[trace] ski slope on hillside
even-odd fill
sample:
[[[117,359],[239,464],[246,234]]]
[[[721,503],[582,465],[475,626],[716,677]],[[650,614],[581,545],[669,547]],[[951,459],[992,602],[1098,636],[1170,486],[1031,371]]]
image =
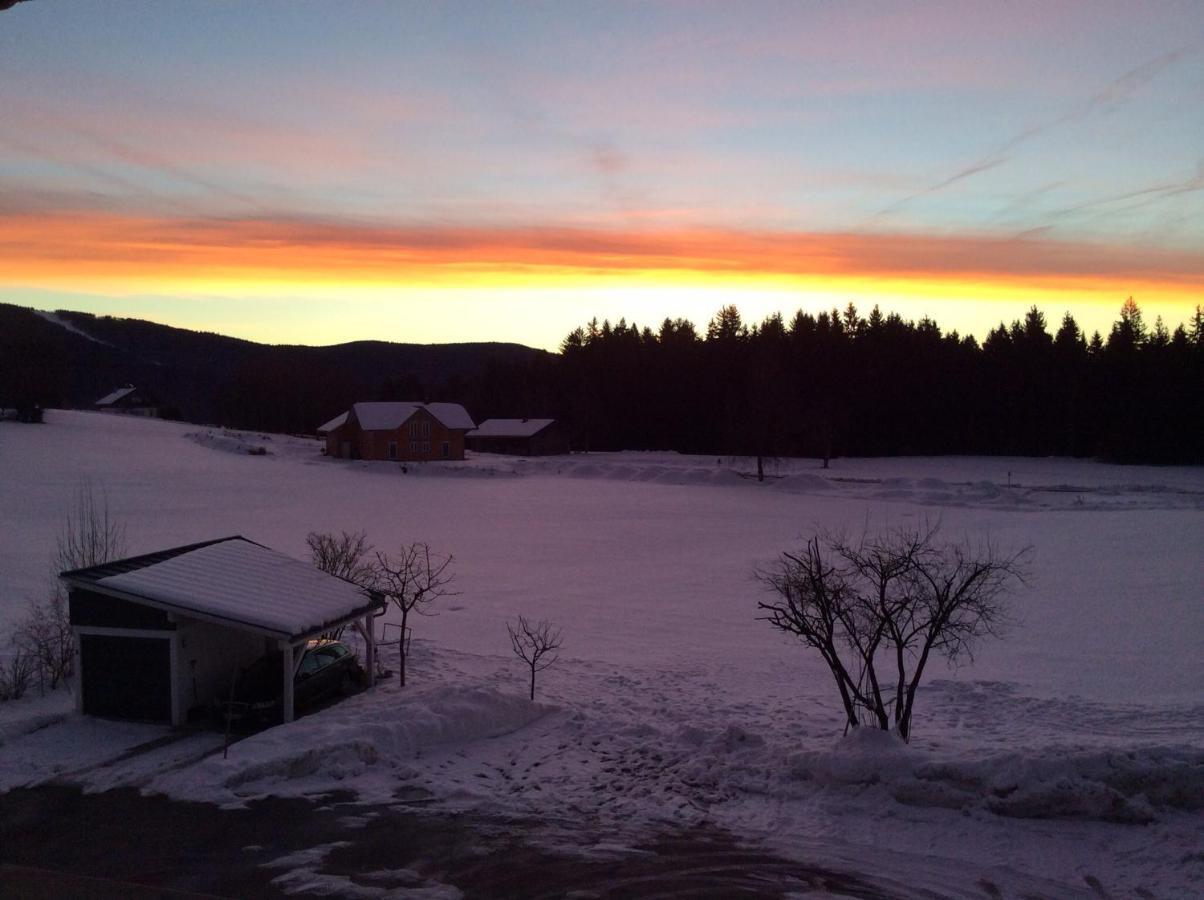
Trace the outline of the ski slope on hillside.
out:
[[[128,783],[173,795],[236,804],[264,794],[304,794],[342,786],[376,802],[413,791],[446,806],[495,810],[539,820],[539,838],[559,847],[622,841],[648,828],[710,823],[783,851],[862,872],[865,858],[888,861],[898,885],[980,897],[983,880],[1012,895],[1090,896],[1091,878],[1116,895],[1186,896],[1204,888],[1204,709],[1199,635],[1204,633],[1204,471],[1187,468],[1119,467],[1070,460],[964,459],[835,460],[828,471],[807,460],[776,462],[763,485],[750,478],[750,461],[633,452],[525,460],[481,455],[462,464],[409,465],[325,460],[316,441],[52,410],[44,427],[0,426],[0,497],[5,519],[0,551],[0,623],[11,622],[44,586],[55,534],[82,477],[107,491],[114,512],[127,523],[130,553],[238,533],[303,559],[307,531],[364,530],[381,550],[419,539],[454,555],[459,595],[416,624],[411,685],[402,691],[395,683],[238,744],[229,756],[192,763],[186,746],[78,776],[96,789]],[[913,745],[901,748],[863,735],[841,739],[842,719],[823,664],[755,618],[758,590],[750,572],[817,528],[877,528],[936,518],[948,538],[988,536],[1004,547],[1033,546],[1033,582],[1013,599],[1015,623],[1005,640],[983,647],[972,667],[931,670],[917,706]],[[1,787],[20,782],[22,771],[72,770],[72,745],[105,746],[95,727],[60,711],[53,726],[29,704],[27,718],[43,727],[23,735],[21,709],[0,709]],[[504,623],[519,615],[553,619],[565,632],[563,660],[541,676],[537,705],[524,700],[524,670],[510,653]],[[115,753],[148,735],[115,723],[109,736]]]

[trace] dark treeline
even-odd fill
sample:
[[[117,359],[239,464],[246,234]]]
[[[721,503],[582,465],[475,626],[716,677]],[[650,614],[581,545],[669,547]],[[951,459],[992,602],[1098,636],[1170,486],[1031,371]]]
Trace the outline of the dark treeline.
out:
[[[843,313],[797,314],[788,321],[775,314],[758,324],[745,324],[735,306],[722,308],[702,334],[687,320],[666,320],[657,331],[632,325],[593,322],[566,337],[556,373],[560,411],[575,425],[578,444],[594,449],[656,449],[765,456],[801,455],[990,454],[1096,456],[1121,461],[1204,462],[1204,328],[1199,306],[1191,322],[1169,332],[1160,319],[1150,328],[1130,298],[1107,337],[1086,337],[1068,313],[1054,331],[1036,306],[1011,325],[1000,324],[982,342],[943,331],[928,317],[914,323],[876,309],[864,317],[850,304]]]
[[[829,456],[957,453],[1094,456],[1128,462],[1204,462],[1204,319],[1198,306],[1192,320],[1170,332],[1159,320],[1150,326],[1130,299],[1107,336],[1086,337],[1068,314],[1054,329],[1035,306],[1021,320],[995,328],[982,342],[943,331],[928,317],[915,323],[876,309],[864,316],[854,309],[744,323],[736,307],[724,307],[701,332],[686,319],[666,320],[657,331],[625,323],[592,323],[567,335],[558,354],[507,344],[421,345],[362,342],[324,347],[270,346],[138,321],[59,311],[75,333],[28,309],[0,303],[0,407],[71,405],[84,407],[126,381],[158,396],[187,420],[269,431],[308,433],[355,401],[433,399],[464,403],[474,418],[555,416],[568,422],[577,449],[664,449],[715,454]]]

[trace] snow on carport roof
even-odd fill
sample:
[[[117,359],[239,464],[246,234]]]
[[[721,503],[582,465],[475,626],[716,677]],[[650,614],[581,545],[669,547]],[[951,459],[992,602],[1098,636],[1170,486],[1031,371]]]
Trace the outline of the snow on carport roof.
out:
[[[240,537],[235,537],[204,545],[116,574],[103,574],[104,567],[95,567],[103,577],[91,579],[87,569],[63,574],[65,578],[147,601],[151,604],[264,630],[292,640],[384,604],[353,584],[319,570],[310,565]],[[158,554],[145,558],[154,561]]]

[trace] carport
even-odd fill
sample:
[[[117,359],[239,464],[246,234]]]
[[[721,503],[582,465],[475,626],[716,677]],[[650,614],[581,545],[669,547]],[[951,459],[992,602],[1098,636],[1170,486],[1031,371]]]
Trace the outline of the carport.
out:
[[[185,724],[193,710],[204,710],[237,669],[276,649],[282,654],[281,677],[284,721],[294,719],[293,681],[308,640],[351,624],[365,640],[368,685],[374,681],[376,649],[372,619],[386,607],[384,597],[238,535],[60,573],[69,590],[70,620],[78,651],[76,706],[84,714]]]

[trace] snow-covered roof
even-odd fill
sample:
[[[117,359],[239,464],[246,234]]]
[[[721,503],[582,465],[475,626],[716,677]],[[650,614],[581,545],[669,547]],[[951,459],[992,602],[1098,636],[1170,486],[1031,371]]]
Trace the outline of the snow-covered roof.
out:
[[[333,418],[319,427],[316,432],[319,434],[326,434],[343,425],[346,422],[349,412],[344,412]]]
[[[130,385],[126,386],[116,390],[96,401],[94,405],[99,406],[104,406],[111,405],[129,395],[135,392],[136,388]]]
[[[548,418],[542,419],[488,419],[481,423],[469,436],[474,437],[504,437],[523,438],[533,436],[552,424],[556,420]]]
[[[361,428],[365,430],[393,430],[400,427],[406,421],[419,409],[425,409],[447,428],[470,430],[476,426],[464,407],[459,404],[450,403],[392,402],[361,402],[354,404],[352,408]]]
[[[238,536],[200,545],[65,573],[65,580],[102,591],[106,589],[146,600],[148,604],[233,624],[248,626],[292,639],[311,633],[382,603],[354,585],[303,562]]]

